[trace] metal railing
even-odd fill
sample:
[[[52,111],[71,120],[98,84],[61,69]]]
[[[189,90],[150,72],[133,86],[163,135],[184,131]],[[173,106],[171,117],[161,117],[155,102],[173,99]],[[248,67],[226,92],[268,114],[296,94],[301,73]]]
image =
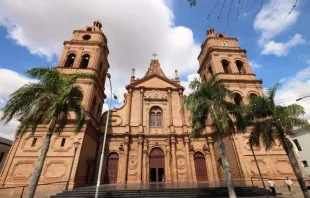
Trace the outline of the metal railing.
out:
[[[5,189],[21,188],[22,188],[22,190],[19,197],[22,198],[23,196],[25,187],[27,187],[30,185],[22,185],[20,186],[12,186],[4,187],[0,187],[0,190]],[[54,182],[48,183],[38,184],[38,186],[43,186],[52,184],[65,183],[68,181],[61,181],[59,182]]]

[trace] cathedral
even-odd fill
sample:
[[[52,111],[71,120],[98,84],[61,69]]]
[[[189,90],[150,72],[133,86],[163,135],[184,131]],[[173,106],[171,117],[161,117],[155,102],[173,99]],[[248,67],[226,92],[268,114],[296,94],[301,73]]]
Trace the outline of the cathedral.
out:
[[[217,143],[214,138],[214,130],[211,125],[207,126],[200,138],[190,138],[191,128],[189,111],[181,111],[184,101],[184,88],[181,83],[176,69],[174,79],[169,79],[161,69],[160,60],[153,58],[150,62],[147,71],[144,76],[135,77],[135,69],[128,73],[128,82],[123,106],[112,109],[109,119],[105,155],[101,179],[103,183],[123,184],[127,183],[176,182],[207,182],[214,184],[225,180]],[[56,68],[62,73],[69,74],[80,72],[86,72],[93,75],[91,79],[81,79],[77,83],[84,91],[83,104],[88,114],[87,121],[80,133],[75,133],[73,124],[69,123],[62,133],[53,135],[40,180],[40,184],[54,182],[67,181],[75,149],[72,143],[77,142],[81,143],[76,152],[70,184],[70,188],[96,184],[107,113],[102,114],[103,101],[106,97],[104,92],[105,88],[106,75],[110,66],[108,62],[108,40],[102,30],[101,22],[95,21],[92,26],[87,26],[78,30],[74,30],[72,39],[64,42],[64,47]],[[201,52],[197,55],[199,64],[198,73],[202,79],[207,79],[211,76],[217,76],[218,80],[235,93],[234,100],[236,104],[243,105],[247,103],[246,98],[250,95],[263,95],[262,80],[257,80],[246,57],[246,50],[239,47],[238,39],[220,33],[216,33],[214,29],[208,28],[205,41],[201,44]],[[27,185],[35,164],[45,137],[46,126],[39,126],[34,134],[26,133],[21,137],[16,137],[2,170],[0,180],[1,186]],[[259,176],[248,142],[249,138],[249,132],[242,134],[237,134],[224,140],[234,182],[241,182],[245,184],[251,184],[251,178]],[[254,148],[260,168],[264,177],[278,178],[295,177],[290,164],[282,147],[278,145],[268,152],[263,148]],[[63,186],[52,185],[44,191],[52,191],[63,190]]]

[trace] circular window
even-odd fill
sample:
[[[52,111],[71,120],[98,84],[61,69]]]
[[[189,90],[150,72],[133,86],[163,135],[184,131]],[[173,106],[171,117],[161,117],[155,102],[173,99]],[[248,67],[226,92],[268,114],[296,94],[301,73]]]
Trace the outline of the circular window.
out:
[[[87,35],[83,35],[82,39],[83,37],[83,40],[88,40],[92,37],[90,35],[86,34]]]

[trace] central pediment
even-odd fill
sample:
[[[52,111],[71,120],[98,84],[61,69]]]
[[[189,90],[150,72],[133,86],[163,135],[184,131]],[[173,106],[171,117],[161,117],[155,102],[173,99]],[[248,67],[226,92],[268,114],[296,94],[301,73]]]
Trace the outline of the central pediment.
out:
[[[183,87],[175,82],[163,77],[156,74],[155,74],[148,76],[138,80],[126,86],[126,88],[133,87],[137,87],[154,88],[154,89],[161,88],[181,88],[185,89]]]

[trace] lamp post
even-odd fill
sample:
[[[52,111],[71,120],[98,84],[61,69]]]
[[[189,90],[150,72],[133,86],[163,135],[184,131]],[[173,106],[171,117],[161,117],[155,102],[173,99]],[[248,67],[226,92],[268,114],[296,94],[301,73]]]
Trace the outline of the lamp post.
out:
[[[112,98],[112,95],[114,95],[114,99],[118,99],[117,98],[115,94],[112,94],[112,87],[111,80],[111,76],[108,72],[107,75],[106,75],[109,80],[110,86],[111,96],[108,107],[108,111],[106,121],[104,136],[104,138],[102,146],[102,151],[100,161],[97,183],[96,187],[96,191],[95,198],[98,198],[99,192],[100,183],[102,172],[103,161],[104,157],[104,153],[106,141],[107,133],[109,118],[110,111]]]
[[[295,100],[298,101],[299,101],[305,98],[306,98],[310,97],[310,95],[302,97],[301,97]]]
[[[74,147],[74,154],[70,170],[69,175],[66,186],[65,193],[65,198],[67,197],[67,193],[69,185],[69,184],[71,177],[73,167],[76,155],[77,150],[79,146],[81,143],[78,141],[73,143]]]

